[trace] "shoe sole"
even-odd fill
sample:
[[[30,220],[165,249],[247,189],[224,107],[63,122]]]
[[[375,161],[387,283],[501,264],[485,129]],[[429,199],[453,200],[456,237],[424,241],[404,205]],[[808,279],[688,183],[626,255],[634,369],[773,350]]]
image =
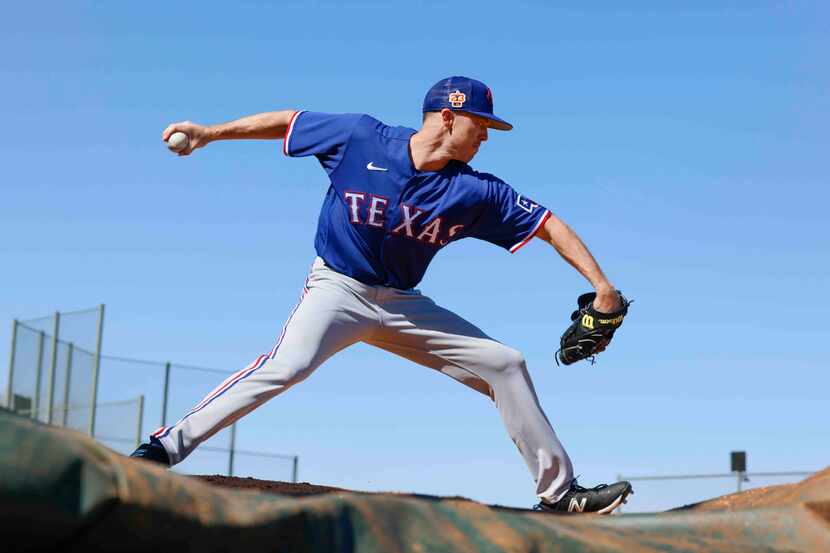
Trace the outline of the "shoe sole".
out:
[[[626,499],[628,495],[633,494],[633,488],[629,485],[611,504],[595,513],[600,514],[609,514],[619,507],[622,503],[626,503]]]

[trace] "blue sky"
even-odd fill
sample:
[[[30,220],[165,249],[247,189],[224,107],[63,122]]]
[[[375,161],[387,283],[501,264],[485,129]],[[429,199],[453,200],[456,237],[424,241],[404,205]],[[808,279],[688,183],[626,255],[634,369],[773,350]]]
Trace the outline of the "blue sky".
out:
[[[369,113],[389,123],[418,126],[423,92],[444,75],[463,74],[486,81],[494,91],[496,112],[516,125],[513,133],[492,133],[472,166],[494,173],[553,210],[581,235],[617,287],[636,300],[625,326],[596,366],[555,367],[552,356],[575,300],[588,285],[538,239],[513,256],[484,242],[463,241],[437,256],[420,289],[526,355],[543,406],[587,485],[612,480],[616,475],[724,472],[732,449],[748,450],[750,471],[817,469],[830,465],[830,433],[827,316],[830,306],[830,230],[828,226],[828,8],[820,2],[686,3],[641,2],[559,6],[541,2],[481,3],[456,8],[446,3],[183,3],[151,5],[76,2],[49,5],[16,4],[0,22],[0,61],[3,173],[0,182],[0,319],[8,321],[107,303],[105,353],[236,370],[270,348],[301,289],[313,252],[316,218],[328,180],[314,159],[285,159],[277,142],[219,142],[183,160],[169,154],[159,136],[169,122],[186,119],[209,124],[275,108]],[[511,505],[531,505],[533,484],[490,402],[441,375],[362,345],[337,355],[304,383],[251,414],[239,428],[240,448],[300,454],[302,480],[352,488],[460,495]],[[730,482],[642,486],[631,509],[661,508],[730,491]],[[126,374],[105,390],[112,398],[138,393]],[[250,475],[287,479],[289,474],[256,465]],[[215,382],[193,382],[186,392],[196,399]],[[0,355],[7,356],[7,339],[0,339]]]

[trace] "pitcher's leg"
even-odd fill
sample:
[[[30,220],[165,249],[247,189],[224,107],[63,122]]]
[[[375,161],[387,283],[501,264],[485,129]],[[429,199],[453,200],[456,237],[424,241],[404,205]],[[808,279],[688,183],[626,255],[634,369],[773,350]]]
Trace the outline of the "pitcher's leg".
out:
[[[311,277],[307,291],[289,318],[277,343],[269,353],[261,355],[250,365],[230,377],[208,395],[172,427],[160,429],[152,436],[160,440],[169,456],[171,465],[181,462],[201,443],[217,432],[258,407],[268,400],[309,376],[319,365],[336,352],[358,341],[377,324],[376,315],[346,290],[340,289],[330,281],[320,282]]]
[[[572,464],[541,407],[521,353],[490,338],[479,329],[453,312],[438,306],[425,296],[403,296],[382,304],[383,326],[367,342],[442,372],[491,397],[498,408],[508,433],[520,451],[536,483],[536,494],[549,503],[558,500],[567,490],[573,478]]]

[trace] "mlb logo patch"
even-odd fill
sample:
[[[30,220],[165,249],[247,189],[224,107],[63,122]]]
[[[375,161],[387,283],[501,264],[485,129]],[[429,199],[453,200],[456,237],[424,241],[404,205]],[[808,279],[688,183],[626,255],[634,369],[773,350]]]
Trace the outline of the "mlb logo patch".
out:
[[[530,214],[532,214],[535,209],[539,207],[539,205],[528,198],[519,195],[517,199],[517,204],[520,208],[524,210]]]

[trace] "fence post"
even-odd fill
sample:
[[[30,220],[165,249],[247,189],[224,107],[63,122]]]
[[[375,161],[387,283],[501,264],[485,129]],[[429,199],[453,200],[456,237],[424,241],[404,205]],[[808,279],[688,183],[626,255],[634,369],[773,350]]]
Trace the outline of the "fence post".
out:
[[[171,363],[167,362],[165,365],[165,376],[164,381],[162,411],[161,424],[162,428],[166,426],[166,422],[168,406],[169,385],[171,368]]]
[[[38,340],[37,365],[36,378],[34,396],[31,409],[31,417],[37,420],[40,407],[40,392],[42,376],[43,347],[45,339],[45,334],[43,331],[39,331]]]
[[[625,506],[621,503],[616,510],[617,515],[618,514],[622,514],[624,507]],[[623,475],[622,475],[618,473],[617,476],[616,481],[618,482],[624,480]]]
[[[142,438],[142,428],[144,409],[144,402],[145,398],[143,394],[138,396],[138,409],[136,431],[136,436],[135,447],[137,448],[140,446]]]
[[[236,423],[231,424],[230,439],[229,463],[228,468],[228,476],[233,476],[234,472],[234,458],[235,452],[236,430]]]
[[[52,341],[49,372],[47,384],[47,393],[46,420],[48,424],[52,423],[53,416],[54,394],[56,374],[59,342],[60,318],[60,312],[56,311],[54,317]]]
[[[98,390],[98,383],[100,370],[101,350],[105,308],[104,304],[100,304],[99,309],[99,315],[97,325],[96,347],[94,356],[90,403],[90,411],[88,431],[89,435],[94,437],[97,398]]]
[[[13,393],[13,382],[15,359],[18,322],[15,318],[13,321],[12,328],[10,351],[10,355],[6,394],[7,406],[9,410],[14,410]]]
[[[294,454],[293,458],[292,477],[292,483],[297,483],[298,481],[298,462],[299,456]]]
[[[70,342],[68,344],[65,382],[64,389],[62,426],[66,427],[68,423],[68,418],[70,394],[72,363],[72,359],[74,352],[74,344]]]

